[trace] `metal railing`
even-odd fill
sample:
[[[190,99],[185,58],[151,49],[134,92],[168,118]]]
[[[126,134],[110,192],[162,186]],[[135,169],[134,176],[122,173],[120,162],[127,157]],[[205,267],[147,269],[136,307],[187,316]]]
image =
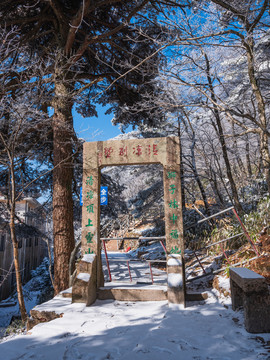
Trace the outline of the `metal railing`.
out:
[[[125,240],[142,241],[142,240],[147,242],[150,241],[159,241],[162,246],[164,250],[165,254],[167,254],[166,248],[162,240],[165,240],[166,238],[165,236],[155,237],[146,237],[140,236],[142,237],[126,237],[104,238],[99,239],[102,241],[108,272],[110,283],[112,279],[110,267],[109,260],[106,247],[106,241],[116,241],[120,240],[124,241]],[[163,262],[166,263],[166,260],[145,260],[143,261],[148,262],[151,278],[152,284],[154,284],[154,279],[152,269],[152,263],[159,263]],[[130,280],[132,283],[132,277],[130,269],[130,262],[141,262],[141,260],[131,259],[127,259],[129,260],[119,260],[117,261],[122,261],[127,263],[127,264]]]
[[[233,206],[207,217],[206,217],[193,224],[189,226],[186,230],[196,226],[206,221],[207,221],[227,212],[232,211],[240,225],[243,230],[243,232],[237,234],[229,237],[207,245],[198,249],[192,251],[197,261],[202,269],[204,274],[193,278],[192,280],[208,275],[205,270],[201,261],[196,252],[206,249],[219,244],[223,254],[227,260],[230,265],[230,262],[225,250],[221,244],[241,236],[244,234],[248,241],[251,245],[256,255],[257,259],[260,255],[256,247],[242,221]],[[165,254],[167,254],[166,246],[162,240],[166,240],[166,236],[146,237],[141,236],[137,237],[115,237],[111,238],[105,237],[101,238],[104,250],[110,282],[112,279],[109,262],[106,246],[106,241],[123,241],[127,240],[140,241],[146,241],[144,242],[153,241],[159,241],[164,250]],[[153,275],[151,265],[151,263],[155,263],[166,262],[166,260],[143,260],[149,263],[149,268],[151,276],[152,283],[154,283]],[[128,260],[121,260],[127,262],[128,271],[129,273],[130,281],[132,281],[132,278],[129,264],[130,262],[141,261],[141,260],[130,259]],[[190,279],[187,281],[191,281]]]
[[[207,249],[218,244],[220,244],[224,242],[229,241],[243,235],[245,235],[248,241],[251,245],[256,255],[254,259],[259,257],[260,255],[246,228],[243,223],[236,211],[234,207],[235,206],[233,206],[207,217],[205,217],[197,222],[191,225],[187,228],[185,229],[187,230],[200,224],[206,221],[207,221],[227,212],[232,211],[233,213],[240,225],[243,230],[243,232],[237,234],[227,238],[205,246],[193,251],[194,254],[199,264],[203,271],[204,275],[198,276],[191,279],[188,280],[190,281],[195,280],[204,276],[208,275],[205,270],[202,264],[202,263],[196,253],[196,251]],[[222,252],[229,264],[231,264],[225,250],[224,249],[222,245],[220,245]]]

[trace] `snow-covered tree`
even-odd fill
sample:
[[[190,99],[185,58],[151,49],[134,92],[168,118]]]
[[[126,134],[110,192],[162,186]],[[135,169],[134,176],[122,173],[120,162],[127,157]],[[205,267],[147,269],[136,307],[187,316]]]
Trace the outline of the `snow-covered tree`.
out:
[[[5,198],[5,209],[6,220],[9,225],[11,239],[13,247],[13,253],[16,278],[18,299],[22,320],[25,321],[27,316],[23,298],[21,276],[18,254],[18,238],[16,228],[16,202],[28,194],[32,191],[37,192],[44,187],[44,182],[41,182],[41,175],[46,175],[46,162],[42,162],[38,167],[38,163],[50,147],[48,132],[47,131],[50,127],[50,119],[42,111],[40,105],[42,97],[45,98],[38,80],[42,66],[40,68],[40,62],[33,61],[29,62],[30,51],[25,47],[19,60],[15,64],[13,61],[19,45],[16,39],[16,30],[6,31],[6,29],[1,29],[0,52],[0,76],[1,80],[0,91],[0,172],[1,195]]]

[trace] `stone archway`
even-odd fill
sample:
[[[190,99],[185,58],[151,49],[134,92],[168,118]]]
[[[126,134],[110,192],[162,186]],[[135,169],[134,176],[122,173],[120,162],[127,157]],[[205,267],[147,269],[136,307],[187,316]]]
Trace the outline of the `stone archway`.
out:
[[[101,142],[90,142],[84,144],[83,161],[83,199],[82,222],[82,254],[84,254],[83,260],[90,265],[79,264],[77,271],[83,273],[91,273],[87,286],[84,290],[84,299],[86,295],[92,299],[85,300],[89,304],[94,301],[96,296],[95,292],[99,287],[103,285],[103,277],[101,259],[100,228],[100,171],[102,167],[108,166],[129,165],[162,164],[163,168],[164,196],[165,223],[167,254],[167,262],[168,284],[167,295],[169,302],[185,304],[185,295],[184,252],[183,225],[181,195],[180,162],[180,150],[178,137],[166,137],[162,138],[137,139],[125,140],[113,140]],[[75,282],[73,288],[73,301],[80,301],[81,296],[78,290],[80,281]],[[78,274],[77,278],[82,281],[86,281],[87,275],[84,280],[83,275]]]

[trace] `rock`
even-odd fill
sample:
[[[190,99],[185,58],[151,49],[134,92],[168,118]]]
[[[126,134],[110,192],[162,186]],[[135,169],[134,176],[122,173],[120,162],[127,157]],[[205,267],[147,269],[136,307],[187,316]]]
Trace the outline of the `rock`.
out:
[[[27,321],[27,331],[31,330],[34,326],[40,323],[48,322],[55,319],[59,318],[63,316],[63,313],[59,314],[58,314],[53,311],[44,311],[32,310],[30,311],[31,319],[30,317]]]

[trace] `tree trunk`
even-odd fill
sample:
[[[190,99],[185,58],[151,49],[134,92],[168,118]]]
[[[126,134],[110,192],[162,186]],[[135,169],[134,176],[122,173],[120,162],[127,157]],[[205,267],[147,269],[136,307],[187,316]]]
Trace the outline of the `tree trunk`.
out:
[[[210,210],[205,191],[202,183],[199,176],[196,163],[195,153],[196,137],[195,132],[188,118],[188,114],[185,114],[189,124],[189,127],[192,133],[192,138],[191,136],[192,143],[190,148],[191,154],[191,166],[193,173],[201,194],[204,204],[207,215],[210,216]],[[186,130],[188,134],[188,126],[185,120],[183,118],[183,123],[186,129]]]
[[[25,322],[27,321],[27,314],[24,301],[22,283],[20,269],[18,249],[18,243],[16,238],[15,227],[15,208],[16,204],[15,193],[15,186],[14,167],[13,160],[11,160],[10,171],[11,169],[11,190],[10,213],[10,222],[9,224],[11,237],[13,248],[14,265],[15,267],[16,281],[17,293],[20,312],[22,321]]]
[[[217,156],[216,151],[217,150],[213,147],[213,143],[212,145],[212,149],[213,153],[212,154],[214,159],[213,163],[216,164],[217,169],[216,172],[216,173],[219,178],[219,183],[222,184],[223,187],[225,192],[226,192],[227,196],[230,200],[231,203],[233,203],[233,200],[231,194],[228,190],[227,186],[224,180],[225,178],[223,171],[223,170],[220,163],[219,156]],[[217,178],[216,176],[216,179],[218,182]]]
[[[192,166],[192,170],[194,174],[195,180],[196,181],[200,191],[204,204],[206,212],[206,213],[209,217],[211,215],[209,205],[208,203],[206,194],[203,186],[198,173],[196,164],[194,148],[195,148],[196,141],[195,137],[195,133],[193,131],[192,140],[191,150]]]
[[[219,189],[218,184],[216,177],[216,173],[212,166],[212,162],[210,158],[210,162],[207,157],[208,155],[209,157],[209,152],[207,151],[206,153],[204,143],[201,142],[200,146],[201,148],[201,153],[204,159],[206,171],[205,171],[208,176],[208,179],[210,183],[211,189],[212,187],[213,192],[216,202],[222,206],[224,205],[224,201]],[[207,170],[207,168],[209,170],[209,174]]]
[[[19,307],[21,315],[21,318],[24,323],[27,321],[27,314],[24,301],[22,284],[21,277],[19,260],[18,247],[18,243],[16,239],[15,234],[14,224],[10,223],[11,238],[12,240],[13,247],[14,267],[15,265],[16,282],[17,292]]]
[[[210,164],[210,172],[211,176],[210,179],[210,183],[216,198],[222,207],[225,203],[221,193],[220,192],[218,185],[218,181],[217,180],[215,171],[212,168]]]
[[[269,194],[270,194],[270,157],[269,152],[268,137],[266,133],[262,131],[260,135],[260,148],[261,152],[262,162],[264,173],[266,180],[267,185]]]
[[[76,245],[73,250],[70,257],[69,266],[69,286],[70,288],[73,284],[76,274],[76,265],[75,267],[76,259],[76,255],[78,252],[81,246],[81,239]]]
[[[242,172],[244,172],[245,178],[247,178],[247,174],[246,169],[242,160],[241,155],[239,152],[238,144],[237,142],[235,130],[235,124],[236,123],[232,122],[232,132],[233,138],[234,152],[234,156],[236,160],[237,164],[235,167],[235,173],[236,171],[238,176],[237,176],[240,181],[244,181],[243,180]],[[239,168],[240,172],[236,170],[239,170],[236,168]]]
[[[73,218],[72,180],[73,179],[72,150],[73,125],[72,120],[72,102],[70,96],[69,89],[64,80],[60,79],[55,81],[55,96],[53,102],[54,111],[53,120],[53,157],[54,161],[53,180],[53,223],[54,245],[54,284],[55,294],[69,287],[69,261],[71,253],[75,245],[74,239]]]
[[[265,103],[257,80],[255,75],[254,58],[254,43],[252,33],[245,44],[245,46],[247,51],[248,71],[249,78],[253,92],[255,96],[257,104],[260,123],[261,125],[260,140],[260,144],[262,160],[264,172],[269,194],[270,192],[270,157],[267,131],[268,125],[265,109]]]
[[[248,175],[250,179],[252,176],[252,172],[250,156],[250,149],[248,136],[246,136],[246,145],[245,150],[247,169]]]
[[[226,168],[226,171],[230,185],[235,206],[237,210],[240,214],[243,210],[239,200],[237,189],[233,178],[230,163],[228,156],[227,149],[220,117],[218,109],[216,105],[217,101],[215,94],[211,76],[210,71],[210,66],[209,59],[205,53],[206,69],[206,73],[209,87],[210,91],[210,95],[213,102],[213,113],[216,121],[216,125],[212,122],[213,126],[216,131],[221,145],[222,151],[223,156]]]
[[[49,241],[49,238],[46,236],[45,235],[43,239],[46,244],[48,253],[49,261],[49,271],[50,279],[53,287],[54,289],[54,280],[52,272],[52,266],[53,262],[52,258],[51,249]]]

